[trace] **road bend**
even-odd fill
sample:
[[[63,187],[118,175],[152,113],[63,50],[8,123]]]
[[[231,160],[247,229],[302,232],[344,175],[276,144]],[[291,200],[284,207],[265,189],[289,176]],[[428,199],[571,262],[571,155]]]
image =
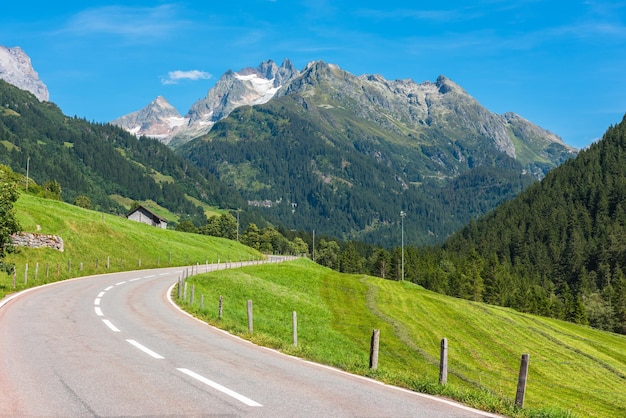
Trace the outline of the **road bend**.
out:
[[[182,267],[107,274],[63,281],[27,290],[0,301],[0,416],[108,417],[127,416],[239,416],[262,417],[469,417],[494,416],[452,402],[404,390],[281,354],[255,345],[209,326],[179,310],[167,295],[183,272]],[[200,266],[201,271],[227,267],[221,264]]]

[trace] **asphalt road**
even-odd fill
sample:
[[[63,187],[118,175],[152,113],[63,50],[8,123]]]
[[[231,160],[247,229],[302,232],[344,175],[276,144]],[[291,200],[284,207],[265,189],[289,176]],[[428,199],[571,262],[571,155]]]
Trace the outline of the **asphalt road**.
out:
[[[178,310],[168,298],[168,292],[181,274],[181,267],[101,275],[56,283],[27,291],[0,302],[0,416],[53,416],[58,417],[107,416],[184,416],[335,417],[474,417],[490,415],[454,403],[392,387],[262,348],[213,328]]]

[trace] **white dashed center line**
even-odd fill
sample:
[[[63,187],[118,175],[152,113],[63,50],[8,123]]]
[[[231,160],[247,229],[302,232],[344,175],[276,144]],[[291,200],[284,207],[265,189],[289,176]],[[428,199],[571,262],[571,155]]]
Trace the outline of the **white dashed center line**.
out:
[[[112,324],[109,320],[105,319],[103,319],[103,321],[112,331],[116,332],[120,332],[120,330]]]
[[[251,407],[261,407],[261,404],[215,382],[186,368],[177,368],[178,371],[206,385],[231,397]],[[114,285],[109,286],[99,293],[94,300],[94,308],[96,315],[102,317],[104,315],[100,307],[101,300],[107,292],[116,286],[120,286],[129,282],[141,280],[142,278],[136,278],[125,281],[119,282]],[[133,339],[126,339],[127,342],[136,348],[155,359],[164,359],[164,357],[141,344]],[[122,332],[107,319],[102,319],[103,323],[114,332]],[[172,273],[162,273],[158,275],[163,277]],[[150,275],[143,278],[149,278],[156,277],[156,275]]]
[[[240,394],[217,383],[194,372],[188,369],[184,368],[178,368],[177,370],[217,390],[227,395],[232,397],[249,406],[256,407],[261,407],[262,405]]]
[[[147,348],[136,341],[131,339],[130,339],[125,340],[140,350],[147,354],[156,359],[163,359],[164,357]]]

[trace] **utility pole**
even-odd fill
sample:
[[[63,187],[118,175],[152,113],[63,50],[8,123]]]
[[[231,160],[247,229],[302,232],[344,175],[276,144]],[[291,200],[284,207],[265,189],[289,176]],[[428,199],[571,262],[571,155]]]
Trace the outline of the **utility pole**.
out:
[[[315,261],[315,231],[313,228],[312,240],[313,238],[312,245],[312,259],[314,263]]]
[[[238,208],[237,211],[237,224],[236,239],[238,243],[239,241],[239,214],[241,209]]]
[[[27,162],[26,179],[26,192],[28,192],[29,174],[29,167],[30,157],[27,157]]]
[[[401,241],[402,261],[401,276],[401,280],[404,281],[404,233],[403,222],[406,215],[405,211],[400,211],[401,221],[401,226],[402,236]]]

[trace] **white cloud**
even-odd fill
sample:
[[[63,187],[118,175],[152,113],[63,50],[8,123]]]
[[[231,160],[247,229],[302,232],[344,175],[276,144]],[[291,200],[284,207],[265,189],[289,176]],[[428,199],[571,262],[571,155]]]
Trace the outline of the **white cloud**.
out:
[[[191,70],[187,71],[178,70],[174,71],[169,71],[168,76],[161,79],[162,84],[177,84],[181,80],[204,80],[209,79],[213,76],[209,73],[198,70]]]
[[[177,10],[174,6],[165,4],[160,6],[152,7],[140,7],[108,6],[84,10],[76,14],[69,20],[62,32],[71,33],[82,36],[93,34],[107,34],[136,39],[155,38],[163,38],[187,23],[176,19]]]

